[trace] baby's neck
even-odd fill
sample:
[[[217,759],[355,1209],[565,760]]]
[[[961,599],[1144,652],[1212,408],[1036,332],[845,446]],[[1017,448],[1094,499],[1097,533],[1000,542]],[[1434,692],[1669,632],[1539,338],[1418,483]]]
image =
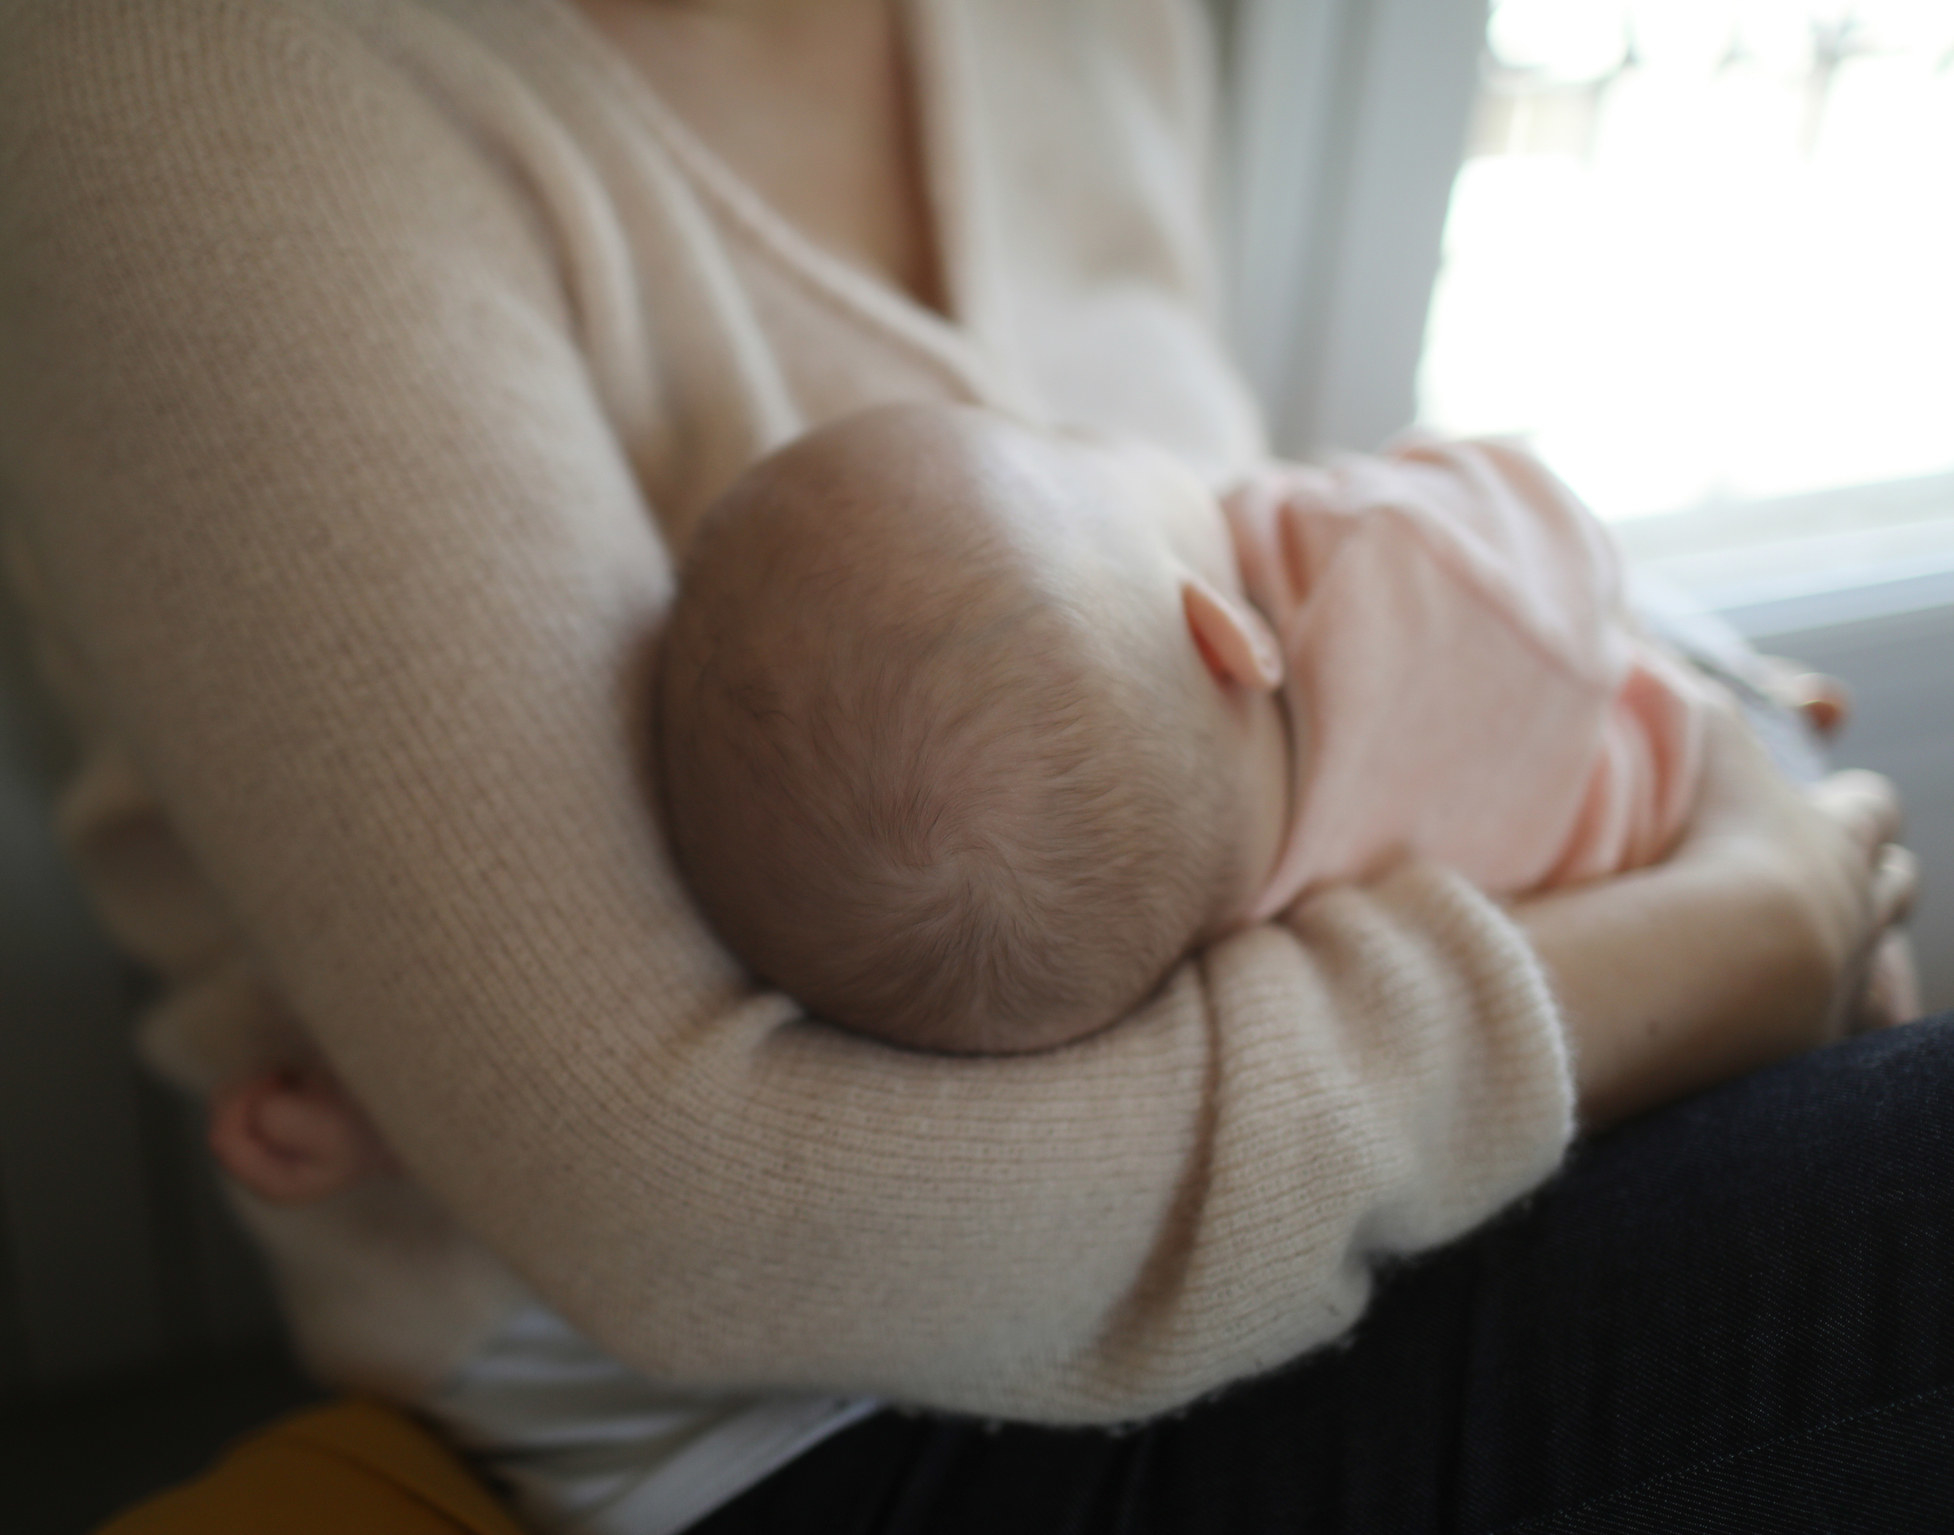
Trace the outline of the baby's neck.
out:
[[[1243,715],[1228,768],[1235,776],[1237,813],[1232,836],[1232,872],[1205,936],[1217,936],[1243,928],[1261,905],[1287,844],[1294,810],[1299,745],[1284,689],[1242,699]]]

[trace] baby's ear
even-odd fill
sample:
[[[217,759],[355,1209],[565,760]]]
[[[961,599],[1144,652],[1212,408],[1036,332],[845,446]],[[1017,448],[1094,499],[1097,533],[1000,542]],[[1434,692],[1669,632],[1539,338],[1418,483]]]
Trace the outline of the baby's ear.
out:
[[[227,1174],[249,1191],[273,1205],[303,1205],[322,1200],[394,1165],[390,1156],[365,1117],[330,1073],[320,1066],[306,1065],[265,1069],[218,1090],[210,1100],[209,1145]]]
[[[1190,636],[1213,678],[1224,686],[1236,686],[1255,692],[1271,692],[1281,685],[1284,669],[1277,641],[1261,614],[1243,600],[1222,592],[1198,576],[1187,576],[1182,582],[1182,605]]]

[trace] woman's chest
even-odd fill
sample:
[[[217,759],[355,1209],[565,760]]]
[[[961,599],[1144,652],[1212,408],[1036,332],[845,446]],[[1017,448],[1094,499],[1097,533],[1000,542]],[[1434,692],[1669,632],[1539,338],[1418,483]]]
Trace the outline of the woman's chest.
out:
[[[945,294],[930,216],[911,31],[897,0],[742,0],[734,4],[692,5],[646,0],[573,0],[626,64],[750,190],[811,244],[891,286],[928,310],[941,311]]]
[[[676,44],[637,23],[667,8],[650,0],[484,0],[521,19],[502,48],[535,108],[499,144],[528,190],[590,380],[668,538],[681,547],[700,509],[756,456],[826,419],[887,400],[937,398],[994,405],[1023,415],[1138,434],[1203,463],[1239,464],[1260,447],[1254,414],[1214,333],[1203,290],[1198,162],[1150,79],[1116,38],[1084,25],[1088,12],[1051,0],[905,0],[904,34],[891,39],[915,98],[906,107],[889,91],[890,70],[854,74],[834,60],[804,76],[777,57],[756,64],[723,38],[692,36]],[[920,239],[928,242],[945,301],[933,307],[893,276]],[[914,114],[907,171],[888,154],[900,110]],[[629,50],[605,29],[628,22]]]

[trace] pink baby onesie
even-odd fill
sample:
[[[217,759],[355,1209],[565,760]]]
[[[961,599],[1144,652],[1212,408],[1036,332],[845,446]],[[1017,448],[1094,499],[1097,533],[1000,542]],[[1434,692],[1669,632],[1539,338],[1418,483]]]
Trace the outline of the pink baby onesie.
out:
[[[1600,877],[1659,859],[1682,828],[1694,800],[1702,757],[1702,687],[1685,668],[1642,638],[1624,611],[1620,563],[1608,534],[1570,491],[1521,448],[1497,442],[1414,443],[1322,470],[1273,465],[1227,498],[1248,592],[1273,623],[1286,660],[1285,696],[1297,745],[1289,831],[1256,917],[1267,918],[1319,883],[1364,878],[1408,853],[1444,862],[1497,895]]]

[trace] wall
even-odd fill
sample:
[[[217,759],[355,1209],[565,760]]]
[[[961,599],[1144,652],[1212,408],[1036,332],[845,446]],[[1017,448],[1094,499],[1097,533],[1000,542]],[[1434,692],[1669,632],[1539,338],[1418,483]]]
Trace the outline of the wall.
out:
[[[1954,606],[1937,605],[1817,626],[1789,627],[1783,617],[1741,612],[1735,616],[1767,648],[1803,659],[1844,679],[1854,692],[1854,718],[1837,751],[1840,765],[1865,766],[1886,773],[1897,781],[1908,808],[1907,841],[1922,862],[1923,890],[1911,925],[1929,1010],[1954,1009]]]

